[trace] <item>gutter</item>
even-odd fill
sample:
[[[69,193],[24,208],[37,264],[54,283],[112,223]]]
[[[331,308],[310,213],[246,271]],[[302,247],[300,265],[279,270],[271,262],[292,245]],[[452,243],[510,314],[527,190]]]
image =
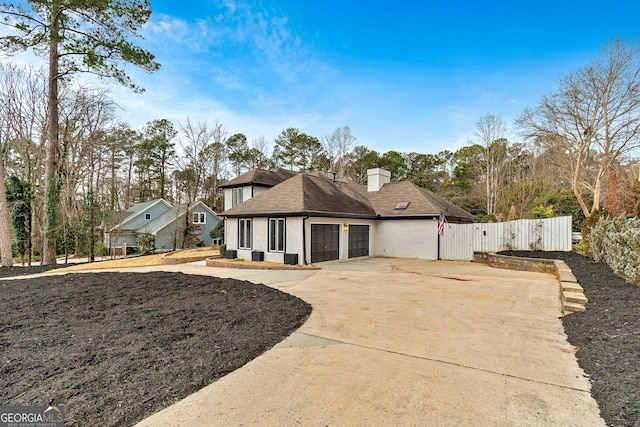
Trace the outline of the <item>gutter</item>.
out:
[[[339,218],[362,219],[368,219],[370,220],[379,219],[379,216],[372,214],[351,214],[347,213],[325,212],[306,211],[284,212],[252,212],[235,214],[224,211],[220,215],[227,217],[247,218],[254,217],[286,217],[305,216],[308,218],[309,216],[320,217]]]

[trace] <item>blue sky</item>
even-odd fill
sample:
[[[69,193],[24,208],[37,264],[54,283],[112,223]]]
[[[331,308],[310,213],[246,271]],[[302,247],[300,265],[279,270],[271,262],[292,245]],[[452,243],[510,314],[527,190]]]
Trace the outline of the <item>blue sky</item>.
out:
[[[455,150],[469,143],[477,118],[492,112],[509,124],[523,109],[554,89],[559,78],[588,62],[613,36],[638,42],[640,7],[639,1],[487,1],[275,0],[262,2],[234,0],[150,0],[153,13],[150,23],[142,30],[145,40],[139,43],[156,55],[163,68],[152,75],[130,69],[134,81],[147,89],[141,96],[110,84],[117,101],[125,110],[122,117],[136,128],[153,119],[166,118],[178,124],[189,118],[195,122],[220,123],[231,133],[244,132],[250,141],[262,135],[270,144],[283,129],[293,126],[320,139],[338,127],[349,126],[358,143],[381,152],[391,150],[436,153],[444,149]]]

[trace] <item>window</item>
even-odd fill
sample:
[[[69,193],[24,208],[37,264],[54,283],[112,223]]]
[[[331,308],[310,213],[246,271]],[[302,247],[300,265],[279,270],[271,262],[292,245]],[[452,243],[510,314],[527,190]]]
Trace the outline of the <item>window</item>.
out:
[[[251,249],[251,219],[239,219],[239,223],[238,248],[241,249]]]
[[[145,220],[150,220],[151,218],[151,214],[149,213],[145,213]]]
[[[284,247],[285,223],[285,219],[269,219],[269,251],[274,252],[284,252]]]
[[[232,191],[232,207],[234,207],[243,202],[243,189],[241,188],[233,188]]]
[[[193,223],[196,224],[206,224],[206,216],[205,212],[193,212]]]

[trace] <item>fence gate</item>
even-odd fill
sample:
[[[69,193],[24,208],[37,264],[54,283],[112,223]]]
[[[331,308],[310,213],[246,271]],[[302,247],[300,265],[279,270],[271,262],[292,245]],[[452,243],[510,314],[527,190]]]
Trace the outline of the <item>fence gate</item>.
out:
[[[457,260],[472,261],[474,249],[473,242],[473,224],[445,224],[445,231],[444,236],[440,236],[439,243],[440,241],[440,258],[444,260]]]

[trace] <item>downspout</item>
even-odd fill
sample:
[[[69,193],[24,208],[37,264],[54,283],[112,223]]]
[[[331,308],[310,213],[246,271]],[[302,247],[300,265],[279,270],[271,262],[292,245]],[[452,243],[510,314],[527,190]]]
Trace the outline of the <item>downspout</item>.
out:
[[[224,244],[226,248],[227,243],[228,245],[227,234],[227,217],[224,217],[223,219],[224,225],[223,240],[223,244]]]
[[[307,214],[307,216],[303,218],[303,225],[302,229],[303,241],[303,260],[304,266],[308,264],[307,260],[306,241],[306,220],[310,218]]]

